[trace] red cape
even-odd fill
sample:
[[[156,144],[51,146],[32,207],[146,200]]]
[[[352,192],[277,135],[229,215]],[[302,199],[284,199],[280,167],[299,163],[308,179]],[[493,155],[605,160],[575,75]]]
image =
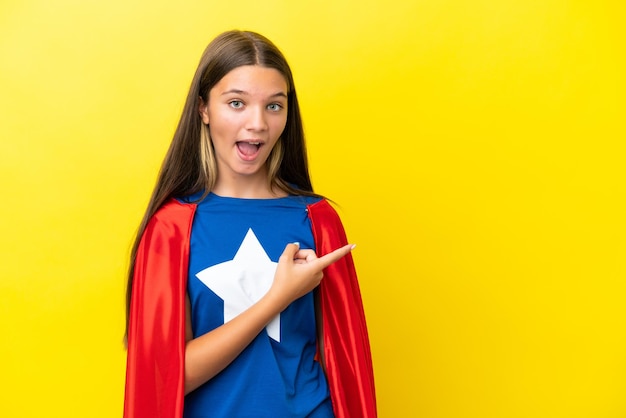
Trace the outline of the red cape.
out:
[[[186,285],[188,272],[189,241],[196,205],[171,200],[158,210],[149,223],[141,239],[136,258],[129,320],[127,365],[124,418],[181,418],[184,404],[185,310]],[[348,255],[327,268],[319,288],[319,297],[322,316],[323,342],[323,354],[332,402],[336,418],[372,418],[377,417],[373,371],[369,342],[360,292],[352,257]],[[347,243],[345,232],[338,215],[325,199],[307,207],[318,255],[323,255]]]

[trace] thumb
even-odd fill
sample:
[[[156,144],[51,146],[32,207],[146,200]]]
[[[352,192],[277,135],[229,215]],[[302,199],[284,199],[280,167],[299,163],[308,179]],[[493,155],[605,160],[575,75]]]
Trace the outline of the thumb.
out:
[[[298,242],[294,242],[296,243],[291,243],[287,244],[280,258],[284,258],[288,260],[293,260],[296,256],[296,255],[300,248],[300,246]]]

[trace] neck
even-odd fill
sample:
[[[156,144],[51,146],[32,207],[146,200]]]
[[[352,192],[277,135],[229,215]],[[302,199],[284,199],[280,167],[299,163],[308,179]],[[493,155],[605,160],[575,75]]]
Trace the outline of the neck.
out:
[[[265,199],[283,197],[288,194],[273,185],[269,184],[266,178],[246,179],[243,182],[241,178],[233,179],[223,178],[219,178],[215,186],[211,191],[218,196],[248,199]]]

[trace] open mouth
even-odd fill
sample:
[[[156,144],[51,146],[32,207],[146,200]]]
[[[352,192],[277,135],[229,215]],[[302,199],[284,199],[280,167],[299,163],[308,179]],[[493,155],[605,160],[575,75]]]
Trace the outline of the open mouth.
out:
[[[248,157],[252,157],[257,154],[262,144],[261,142],[247,141],[238,141],[236,144],[239,151],[241,155]]]

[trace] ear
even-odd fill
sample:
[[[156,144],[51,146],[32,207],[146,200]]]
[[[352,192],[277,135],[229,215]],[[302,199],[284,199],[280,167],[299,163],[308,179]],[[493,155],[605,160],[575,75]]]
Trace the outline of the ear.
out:
[[[204,124],[208,125],[209,123],[208,102],[205,102],[203,98],[199,96],[198,103],[198,111]]]

